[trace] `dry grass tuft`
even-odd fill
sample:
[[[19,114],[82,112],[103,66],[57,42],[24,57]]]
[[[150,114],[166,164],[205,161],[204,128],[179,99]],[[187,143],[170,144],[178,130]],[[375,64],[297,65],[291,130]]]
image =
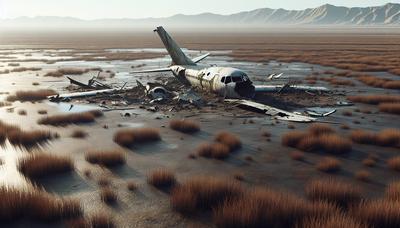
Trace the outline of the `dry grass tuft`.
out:
[[[175,175],[171,170],[165,169],[158,169],[153,171],[148,175],[147,180],[147,182],[155,187],[160,189],[169,188],[175,185],[176,184],[176,180]]]
[[[109,151],[90,151],[85,154],[85,158],[89,163],[96,164],[107,167],[111,167],[119,165],[125,164],[126,160],[124,152],[116,150],[111,150]]]
[[[76,138],[83,139],[87,137],[88,135],[88,133],[83,130],[77,129],[73,131],[71,135],[72,138]]]
[[[387,112],[388,113],[400,115],[400,103],[383,103],[379,104],[379,111],[383,112]]]
[[[325,157],[317,163],[316,167],[319,171],[331,173],[339,171],[341,168],[341,162],[337,159],[333,157]]]
[[[27,111],[23,109],[20,109],[20,111],[19,109],[17,113],[20,115],[25,115],[23,116],[27,115]]]
[[[350,110],[346,110],[342,112],[342,115],[345,116],[349,117],[353,115],[353,114]]]
[[[128,181],[127,183],[127,187],[129,191],[134,191],[138,188],[137,184],[133,181]]]
[[[367,228],[369,227],[365,224],[353,218],[352,217],[342,213],[336,213],[332,215],[330,215],[327,217],[319,217],[307,218],[299,224],[296,225],[296,228]]]
[[[90,71],[90,69],[86,69],[72,68],[63,68],[52,71],[51,71],[45,74],[44,76],[49,77],[61,77],[65,75],[81,75]]]
[[[320,123],[312,123],[308,130],[311,135],[318,136],[326,134],[331,134],[335,133],[334,129],[329,125],[328,124]]]
[[[38,124],[44,125],[61,126],[66,126],[72,124],[81,124],[90,123],[94,122],[96,117],[94,113],[92,112],[83,112],[81,113],[67,114],[50,116],[44,117],[38,120]]]
[[[182,184],[178,186],[172,191],[171,200],[172,207],[177,211],[185,215],[191,215],[195,213],[199,210],[209,210],[214,209],[223,204],[227,200],[232,199],[239,196],[239,195],[243,194],[243,190],[241,186],[238,182],[221,179],[213,177],[193,177]]]
[[[350,214],[354,217],[360,221],[364,221],[366,223],[371,227],[389,228],[400,227],[400,202],[387,200],[378,199],[380,200],[366,201],[361,203],[350,210]]]
[[[385,191],[385,199],[391,200],[393,201],[400,202],[400,182],[398,181],[394,182],[393,182],[388,185]]]
[[[50,222],[55,222],[64,219],[76,218],[82,216],[82,211],[80,202],[72,199],[60,198],[40,190],[33,188],[23,190],[10,187],[1,186],[0,189],[0,194],[3,198],[0,202],[0,221],[13,222],[26,217],[41,221]]]
[[[302,139],[303,139],[307,137],[307,133],[300,131],[291,131],[283,135],[281,140],[282,144],[283,145],[291,147],[296,147]]]
[[[214,211],[214,221],[218,227],[293,227],[306,218],[315,216],[316,217],[324,217],[339,211],[335,205],[324,202],[309,202],[295,195],[286,193],[273,191],[268,189],[255,189],[224,201],[225,202]]]
[[[349,183],[342,182],[334,179],[321,179],[319,180],[314,180],[308,183],[305,188],[305,193],[308,198],[313,201],[325,201],[330,202],[336,204],[341,207],[346,208],[350,207],[359,203],[362,199],[361,190]]]
[[[207,143],[202,143],[197,149],[197,154],[200,156],[208,158],[222,159],[226,159],[229,155],[230,151],[229,147],[224,144],[218,143],[209,144]]]
[[[184,120],[174,120],[170,121],[169,125],[171,129],[185,133],[191,134],[196,132],[200,131],[200,127],[199,124],[193,121],[182,119]]]
[[[114,135],[114,142],[115,142],[121,146],[126,147],[130,147],[136,145],[134,144],[138,144],[152,142],[161,140],[161,137],[158,130],[157,129],[147,128],[142,128],[138,129],[126,129],[117,131]]]
[[[38,110],[38,114],[43,115],[47,114],[47,110]]]
[[[118,200],[118,196],[117,195],[111,188],[107,187],[102,187],[100,191],[100,197],[103,202],[107,204],[114,204]]]
[[[400,171],[400,156],[396,156],[396,157],[391,158],[387,160],[387,164],[389,168],[395,171]]]
[[[102,187],[110,186],[111,184],[111,179],[107,177],[102,176],[102,177],[99,178],[97,182],[98,185]]]
[[[290,153],[290,155],[291,159],[295,160],[300,161],[304,160],[305,156],[306,155],[302,152],[298,151],[294,151]]]
[[[362,161],[362,162],[364,166],[370,167],[374,167],[376,165],[377,161],[375,159],[369,158],[367,158]]]
[[[363,170],[359,170],[361,171],[357,171],[354,176],[355,176],[355,177],[357,180],[365,182],[369,182],[371,178],[371,173],[369,171]]]
[[[32,102],[47,99],[48,96],[54,95],[58,94],[53,90],[39,90],[35,91],[18,91],[14,94],[16,95],[10,95],[5,99],[10,102],[19,101],[23,102],[30,101]]]
[[[399,147],[400,145],[400,130],[396,129],[384,129],[377,133],[363,130],[358,130],[352,131],[351,135],[351,139],[355,142],[362,144],[366,144],[377,145],[388,147]]]
[[[44,153],[34,153],[36,154],[31,154],[19,160],[18,167],[19,171],[25,176],[33,180],[50,175],[72,171],[75,168],[71,159],[67,157],[63,157]]]
[[[219,132],[215,137],[215,141],[216,141],[225,145],[228,146],[231,152],[240,148],[241,148],[242,144],[238,136],[228,132]]]
[[[91,216],[90,221],[91,228],[114,228],[115,226],[114,220],[110,214],[103,212],[99,212]]]
[[[398,95],[383,95],[376,94],[372,95],[363,95],[353,96],[349,96],[348,99],[353,102],[363,103],[376,105],[382,103],[399,103],[400,101],[400,96]]]

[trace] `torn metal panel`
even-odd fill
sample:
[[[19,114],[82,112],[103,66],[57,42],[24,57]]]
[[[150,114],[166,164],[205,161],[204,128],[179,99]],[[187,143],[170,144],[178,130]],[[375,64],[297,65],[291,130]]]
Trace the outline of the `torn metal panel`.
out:
[[[249,108],[255,111],[269,115],[276,119],[288,121],[299,122],[311,122],[316,121],[316,119],[311,117],[301,115],[286,111],[276,108],[263,104],[252,101],[247,100],[233,99],[227,99],[224,101],[238,105],[240,107]]]
[[[110,89],[111,87],[98,81],[94,78],[90,79],[87,84],[84,83],[67,76],[68,80],[69,78],[70,83],[84,88],[91,89]]]
[[[305,113],[311,116],[316,117],[326,117],[330,115],[331,115],[336,112],[336,109],[328,108],[315,107],[311,108],[307,108],[305,111]]]
[[[49,96],[47,98],[51,101],[55,102],[59,101],[70,100],[76,98],[88,97],[93,96],[105,94],[113,94],[121,91],[122,90],[120,88],[116,88],[114,89],[107,89],[91,91],[81,92],[71,93],[65,94],[61,94]],[[127,88],[124,88],[122,91],[123,91],[131,89],[133,88],[131,87]]]

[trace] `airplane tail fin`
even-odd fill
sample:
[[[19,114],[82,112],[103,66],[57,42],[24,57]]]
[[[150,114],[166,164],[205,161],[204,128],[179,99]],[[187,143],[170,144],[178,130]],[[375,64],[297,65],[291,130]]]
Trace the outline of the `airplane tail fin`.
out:
[[[158,27],[153,31],[157,32],[163,43],[168,52],[172,59],[174,65],[196,65],[196,63],[186,56],[178,45],[172,38],[165,30],[162,26]]]

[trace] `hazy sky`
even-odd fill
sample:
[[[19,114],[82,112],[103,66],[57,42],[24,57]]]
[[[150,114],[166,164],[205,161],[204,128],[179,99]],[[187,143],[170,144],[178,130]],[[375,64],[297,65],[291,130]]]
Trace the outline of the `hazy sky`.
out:
[[[319,6],[327,3],[344,6],[371,6],[382,5],[388,2],[387,0],[0,0],[0,18],[12,18],[22,16],[71,16],[85,19],[106,18],[134,18],[157,17],[164,17],[173,15],[178,13],[189,14],[196,14],[204,12],[209,12],[222,14],[226,14],[266,7],[272,8],[301,9]],[[400,0],[389,0],[394,3],[400,3]]]

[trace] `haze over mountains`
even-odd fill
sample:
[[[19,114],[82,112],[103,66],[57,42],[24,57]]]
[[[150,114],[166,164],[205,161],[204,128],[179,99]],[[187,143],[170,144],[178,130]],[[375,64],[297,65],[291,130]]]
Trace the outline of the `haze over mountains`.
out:
[[[0,20],[0,26],[13,28],[18,27],[117,27],[143,27],[161,25],[159,24],[180,27],[196,27],[213,26],[211,27],[226,26],[252,26],[256,27],[265,26],[293,25],[316,26],[327,26],[331,25],[346,26],[400,26],[400,4],[389,3],[382,6],[368,7],[341,7],[327,4],[316,8],[310,8],[303,10],[292,10],[263,8],[229,15],[223,15],[208,13],[204,13],[196,15],[186,15],[180,14],[166,18],[122,19],[107,19],[85,20],[69,17],[44,16],[31,18],[27,17],[23,17],[12,19],[4,19]],[[91,13],[89,8],[88,13]]]

